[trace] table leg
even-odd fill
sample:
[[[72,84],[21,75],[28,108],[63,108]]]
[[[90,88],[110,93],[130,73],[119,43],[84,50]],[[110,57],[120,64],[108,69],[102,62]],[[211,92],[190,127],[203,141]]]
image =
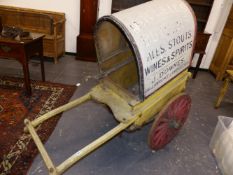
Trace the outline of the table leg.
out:
[[[27,94],[30,95],[32,94],[31,89],[30,79],[29,75],[29,71],[28,62],[27,61],[22,63],[24,75],[24,80],[26,91]]]
[[[196,66],[194,71],[193,76],[192,78],[195,79],[199,69],[200,65],[202,61],[202,59],[204,55],[205,54],[199,54],[199,55]]]
[[[41,69],[42,81],[45,81],[45,75],[44,68],[44,64],[43,49],[43,41],[41,37],[41,43],[40,41],[41,45],[40,43],[39,55],[40,59]]]
[[[42,81],[45,81],[45,77],[44,66],[43,53],[41,56],[40,54],[40,59],[41,69]]]

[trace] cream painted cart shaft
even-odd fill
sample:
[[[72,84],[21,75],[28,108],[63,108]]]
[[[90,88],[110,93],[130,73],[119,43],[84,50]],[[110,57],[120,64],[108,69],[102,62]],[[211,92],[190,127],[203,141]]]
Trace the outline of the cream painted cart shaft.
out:
[[[153,120],[154,122],[150,131],[148,141],[149,145],[152,149],[157,150],[163,147],[172,140],[184,124],[189,112],[191,105],[191,100],[189,96],[183,93],[186,87],[190,74],[187,70],[190,64],[196,33],[196,20],[190,7],[184,0],[155,0],[140,5],[114,14],[109,16],[102,17],[97,23],[95,31],[95,40],[101,77],[99,84],[94,87],[89,93],[69,103],[51,111],[38,118],[33,121],[25,120],[25,131],[30,133],[48,169],[50,175],[58,175],[63,173],[78,161],[124,130],[134,130]],[[70,157],[59,165],[55,166],[49,156],[36,132],[36,128],[45,121],[54,116],[77,106],[90,100],[98,101],[108,106],[119,123],[116,127],[75,153]]]

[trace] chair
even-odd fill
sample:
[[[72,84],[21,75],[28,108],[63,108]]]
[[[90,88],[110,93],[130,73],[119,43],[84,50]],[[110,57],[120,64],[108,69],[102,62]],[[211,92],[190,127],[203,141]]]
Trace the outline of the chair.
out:
[[[233,81],[233,70],[228,70],[226,71],[227,75],[226,79],[225,79],[221,89],[219,95],[215,104],[215,108],[218,108],[219,107],[224,96],[227,91],[229,84],[230,81]]]
[[[196,44],[194,50],[193,57],[195,53],[196,54],[199,54],[196,66],[194,70],[193,77],[193,79],[195,79],[199,69],[200,65],[202,61],[202,59],[205,54],[206,47],[208,43],[209,39],[211,35],[212,34],[206,33],[197,33],[196,42]]]

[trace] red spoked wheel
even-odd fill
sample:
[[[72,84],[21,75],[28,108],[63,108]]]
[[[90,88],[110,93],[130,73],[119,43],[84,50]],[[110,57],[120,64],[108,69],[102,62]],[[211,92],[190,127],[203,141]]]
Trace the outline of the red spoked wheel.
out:
[[[157,150],[162,148],[172,140],[177,134],[184,124],[188,116],[191,106],[191,99],[189,95],[183,93],[176,96],[170,100],[162,110],[161,110],[153,124],[149,133],[149,139],[148,143],[150,148],[154,150]]]

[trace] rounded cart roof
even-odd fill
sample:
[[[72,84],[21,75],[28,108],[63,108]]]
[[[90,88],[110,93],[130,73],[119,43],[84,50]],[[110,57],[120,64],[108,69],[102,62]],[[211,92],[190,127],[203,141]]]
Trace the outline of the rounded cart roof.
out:
[[[103,61],[103,56],[107,49],[113,56],[115,51],[113,48],[113,41],[116,40],[114,33],[111,33],[112,38],[106,37],[108,32],[102,32],[101,39],[98,38],[98,32],[102,25],[106,25],[108,23],[116,27],[125,38],[129,47],[132,51],[137,67],[139,90],[139,95],[142,100],[147,97],[170,80],[189,67],[191,62],[192,54],[196,32],[196,18],[191,8],[185,0],[154,0],[113,14],[109,16],[105,16],[99,19],[96,27],[95,36],[97,37],[96,44],[97,53],[99,64],[101,65]],[[116,47],[122,47],[122,44],[118,44]]]

